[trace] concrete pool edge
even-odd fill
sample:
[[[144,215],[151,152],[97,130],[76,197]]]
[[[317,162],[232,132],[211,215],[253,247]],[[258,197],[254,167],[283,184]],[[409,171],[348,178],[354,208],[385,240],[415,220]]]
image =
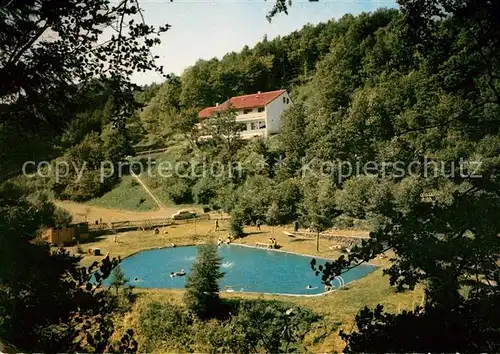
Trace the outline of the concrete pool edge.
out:
[[[374,269],[362,277],[343,284],[342,287],[316,294],[298,294],[276,293],[261,292],[241,291],[219,291],[219,294],[248,294],[272,296],[301,297],[319,297],[328,295],[340,290],[345,286],[356,282],[372,273],[381,266],[368,262],[364,263],[371,266]],[[285,253],[327,261],[334,261],[334,259],[322,257],[290,251],[275,249],[271,249],[236,243],[232,243],[228,245],[224,244],[223,246],[237,246],[251,248],[263,251],[268,251]],[[192,243],[190,244],[185,244],[172,246],[156,247],[142,249],[120,259],[123,260],[139,253],[152,250],[169,249],[184,247],[196,247],[205,243]],[[170,288],[146,287],[136,286],[136,288],[147,290],[184,291],[184,289]]]

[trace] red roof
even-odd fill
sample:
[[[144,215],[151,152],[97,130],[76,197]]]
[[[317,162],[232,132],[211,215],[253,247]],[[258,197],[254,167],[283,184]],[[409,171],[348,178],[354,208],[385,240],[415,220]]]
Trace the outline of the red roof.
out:
[[[218,111],[223,110],[230,106],[236,109],[243,109],[250,108],[261,107],[265,106],[278,97],[282,94],[286,92],[286,90],[277,90],[273,91],[233,97],[219,106],[210,107],[206,108],[199,112],[198,117],[201,118],[206,118],[210,116],[214,111]]]

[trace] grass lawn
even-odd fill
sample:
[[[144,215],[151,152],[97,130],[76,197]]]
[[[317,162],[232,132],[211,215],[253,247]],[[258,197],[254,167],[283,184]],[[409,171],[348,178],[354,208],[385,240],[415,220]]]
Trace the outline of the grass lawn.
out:
[[[139,211],[149,211],[158,209],[157,205],[149,195],[141,186],[134,177],[127,175],[122,177],[121,182],[110,191],[99,198],[95,198],[87,202],[88,205],[97,206],[108,208],[114,208]]]
[[[419,288],[414,291],[400,294],[396,293],[389,285],[388,278],[382,276],[382,268],[389,265],[388,259],[379,259],[371,262],[382,267],[368,275],[350,284],[344,289],[320,297],[295,297],[249,294],[222,293],[222,297],[228,299],[236,298],[241,300],[262,299],[285,301],[300,306],[305,306],[324,316],[323,324],[312,332],[310,338],[306,339],[308,347],[312,352],[323,352],[342,351],[344,344],[338,336],[339,328],[349,331],[353,329],[354,317],[364,306],[373,307],[380,303],[389,313],[411,308],[422,301],[423,290]],[[105,236],[81,245],[84,250],[90,247],[99,247],[105,255],[109,251],[111,257],[119,256],[123,258],[141,250],[162,247],[169,247],[173,243],[177,245],[190,245],[226,237],[228,233],[228,222],[220,222],[221,230],[214,232],[214,221],[200,221],[195,224],[185,224],[162,228],[159,235],[155,235],[153,231],[135,231],[118,234],[118,243],[114,242],[114,236]],[[260,232],[254,227],[244,228],[248,236],[234,243],[253,245],[257,242],[267,242],[270,236],[276,238],[282,250],[323,257],[337,257],[339,253],[328,248],[333,242],[320,240],[320,252],[316,252],[315,240],[295,241],[283,233],[288,228],[263,226]],[[119,327],[136,329],[140,341],[140,334],[137,321],[142,310],[153,301],[182,303],[183,290],[135,289],[139,296],[131,311],[122,320]],[[81,263],[87,265],[101,257],[85,255]],[[338,234],[361,234],[357,231],[338,230]],[[318,341],[314,338],[325,332],[329,334],[322,340]],[[71,251],[76,252],[76,247],[70,247]]]

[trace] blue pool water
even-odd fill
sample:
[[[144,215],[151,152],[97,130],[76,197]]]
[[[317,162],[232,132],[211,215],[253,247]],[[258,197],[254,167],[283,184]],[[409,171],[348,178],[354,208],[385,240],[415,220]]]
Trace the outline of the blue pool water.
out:
[[[222,265],[221,270],[226,273],[220,282],[220,289],[224,290],[226,286],[231,286],[234,291],[291,294],[318,294],[324,292],[324,287],[321,283],[321,276],[315,276],[310,267],[311,257],[262,249],[258,249],[234,245],[220,245],[219,254],[222,258]],[[156,288],[184,288],[187,276],[170,278],[170,273],[185,269],[188,276],[192,264],[196,256],[197,251],[195,246],[167,248],[143,251],[123,260],[121,264],[121,268],[132,285],[137,287]],[[376,268],[369,265],[363,265],[349,271],[341,276],[346,283],[365,276]],[[333,286],[339,286],[341,281],[335,281]],[[306,289],[309,284],[314,289]],[[317,259],[319,264],[323,263],[321,259]]]

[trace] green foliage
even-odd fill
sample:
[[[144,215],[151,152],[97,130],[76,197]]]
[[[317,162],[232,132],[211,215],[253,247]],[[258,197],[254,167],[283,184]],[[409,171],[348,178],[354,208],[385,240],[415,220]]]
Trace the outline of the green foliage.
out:
[[[81,31],[56,17],[53,26],[71,55],[60,57],[35,40],[34,61],[66,64],[39,71],[39,65],[28,66],[24,54],[1,65],[4,82],[0,89],[5,115],[0,125],[2,165],[15,166],[18,156],[31,156],[13,148],[19,142],[30,142],[26,149],[52,157],[57,156],[57,149],[26,134],[19,140],[13,122],[48,121],[65,131],[57,140],[52,134],[48,141],[58,141],[65,158],[92,166],[76,181],[74,167],[67,178],[53,185],[56,196],[82,201],[106,193],[118,180],[97,181],[98,162],[107,157],[117,163],[140,136],[144,145],[167,145],[180,136],[188,139],[175,156],[167,156],[174,162],[196,160],[195,172],[201,172],[203,163],[235,164],[242,168],[239,174],[214,178],[201,175],[148,181],[161,197],[179,203],[191,200],[232,213],[235,232],[241,233],[241,225],[261,219],[273,224],[297,220],[319,232],[333,225],[368,228],[372,237],[346,256],[319,269],[326,284],[347,269],[390,249],[396,254],[386,273],[399,292],[423,284],[428,295],[424,314],[382,315],[381,309],[363,311],[357,318],[358,332],[348,337],[348,351],[498,351],[497,324],[484,309],[498,302],[499,212],[500,86],[498,24],[499,4],[491,1],[451,1],[399,0],[400,10],[380,10],[305,28],[226,56],[221,59],[201,60],[178,77],[135,96],[150,105],[138,115],[128,84],[121,85],[130,65],[117,57],[117,68],[125,69],[112,80],[104,79],[76,95],[74,82],[88,83],[89,72],[104,70],[96,62],[78,61],[92,40],[85,39],[80,51]],[[198,109],[224,102],[230,96],[282,88],[293,88],[294,106],[284,114],[281,134],[273,139],[242,142],[232,110],[206,120],[204,132],[193,129]],[[54,211],[43,197],[30,206],[14,195],[8,198],[4,231],[21,235],[20,239],[32,238],[41,222],[54,224]],[[36,37],[37,17],[53,14],[79,19],[74,6],[29,12],[25,4],[3,34],[8,52],[21,50],[19,44]],[[282,344],[269,340],[250,349],[240,342],[245,333],[236,321],[209,337],[213,346],[239,352],[286,351]],[[216,266],[208,294],[194,291],[196,282],[191,282],[187,304],[195,313],[208,316],[206,304],[217,299],[200,296],[214,294],[219,272]],[[144,57],[148,47],[133,52],[133,67],[154,66]],[[32,86],[20,82],[18,73],[23,64],[26,68]],[[379,166],[371,177],[361,168],[369,161]],[[440,324],[449,325],[441,342],[434,339]],[[418,331],[419,344],[397,335]],[[34,35],[21,35],[15,26],[36,23],[27,27]],[[285,1],[277,1],[271,16],[287,9]],[[344,163],[325,172],[323,162],[340,162]],[[215,140],[200,142],[197,133],[211,134]],[[101,18],[89,24],[91,32],[106,20]],[[417,162],[412,171],[400,171],[396,162],[405,167]],[[50,338],[55,333],[49,325],[41,338]],[[312,162],[307,176],[302,173],[303,162]],[[111,21],[122,12],[125,7],[112,10]],[[13,264],[23,266],[7,252],[3,253]],[[57,124],[71,111],[68,125]],[[121,122],[117,130],[110,130],[109,122]],[[468,341],[453,341],[452,331]],[[20,332],[28,338],[36,338],[35,332]],[[96,13],[105,5],[95,0]],[[138,37],[152,35],[149,27]],[[19,254],[32,254],[19,245]],[[91,109],[75,102],[91,102]],[[452,169],[465,159],[459,171]],[[481,178],[471,178],[470,173],[481,174]],[[72,70],[61,69],[74,62]],[[271,317],[282,319],[274,310]],[[28,86],[32,92],[18,91]],[[128,45],[114,42],[123,49]]]
[[[57,227],[65,227],[72,223],[73,218],[72,214],[65,209],[57,207],[55,207],[53,216],[54,222],[54,226]]]
[[[154,210],[158,206],[138,183],[134,177],[125,175],[119,183],[110,191],[100,197],[91,199],[87,203],[90,205],[100,206],[113,209],[135,210],[140,211],[145,211]]]
[[[241,145],[240,132],[245,129],[242,124],[236,121],[236,111],[229,106],[225,111],[216,113],[201,123],[202,125],[202,135],[211,137],[216,146],[220,148],[219,154],[222,155],[221,161],[225,162],[233,160],[233,156]]]
[[[191,191],[190,184],[188,180],[184,178],[167,178],[164,183],[168,188],[168,196],[174,203],[179,204],[190,203],[192,200],[192,196]]]
[[[104,173],[108,173],[112,166],[106,163],[106,153],[104,149],[104,144],[100,136],[96,133],[91,133],[79,144],[69,149],[64,155],[53,162],[54,171],[59,170],[59,175],[55,172],[51,174],[51,184],[56,197],[62,199],[70,199],[76,201],[83,201],[100,196],[111,188],[117,181],[118,175],[115,173],[109,178],[101,180]]]
[[[342,211],[347,216],[360,219],[364,219],[370,214],[383,214],[390,206],[392,202],[392,185],[388,182],[380,179],[375,176],[357,176],[347,180],[342,189],[337,191],[335,195],[335,201],[338,209]]]
[[[212,203],[210,202],[216,197],[218,188],[216,180],[212,178],[207,176],[208,177],[203,177],[199,179],[192,189],[193,197],[195,202],[200,205]]]
[[[308,225],[318,233],[325,230],[332,225],[333,220],[337,213],[334,197],[336,190],[335,186],[331,180],[327,178],[322,178],[318,179],[314,177],[303,179],[302,187],[301,185],[303,197],[301,205],[300,203],[301,218],[307,226]]]
[[[231,216],[230,226],[231,232],[234,237],[241,237],[244,233],[243,229],[244,223],[244,217],[240,212],[236,211],[234,211]]]
[[[217,314],[220,308],[219,287],[218,281],[223,277],[224,273],[220,272],[221,259],[217,253],[217,246],[211,243],[202,245],[198,247],[198,253],[195,261],[192,267],[185,286],[186,290],[184,297],[185,303],[189,311],[201,318],[206,318],[211,317]]]
[[[276,202],[273,202],[269,207],[266,214],[266,223],[271,226],[278,225],[283,218],[281,214],[281,212]]]
[[[274,301],[259,301],[240,301],[231,308],[231,315],[226,319],[205,321],[190,317],[185,309],[171,304],[154,302],[149,304],[141,313],[139,321],[140,329],[146,340],[143,351],[187,351],[248,353],[263,352],[293,352],[306,350],[302,344],[304,338],[318,322],[321,318],[309,310],[295,307],[291,304]]]
[[[126,278],[120,266],[118,264],[118,266],[114,268],[110,278],[110,286],[111,288],[115,288],[116,294],[118,297],[119,290],[125,287],[125,286],[129,280]]]
[[[266,214],[271,202],[273,194],[273,181],[267,177],[256,175],[247,178],[243,184],[236,190],[238,201],[235,208],[242,217],[244,222],[248,224],[257,220],[265,220]]]
[[[35,351],[53,352],[58,351],[104,351],[108,346],[113,327],[109,320],[113,307],[107,292],[101,290],[102,281],[109,276],[114,267],[118,264],[118,260],[105,257],[100,264],[96,263],[85,269],[78,265],[80,259],[63,250],[52,252],[46,243],[33,242],[41,227],[54,225],[54,220],[60,220],[54,214],[57,209],[43,198],[31,203],[21,191],[10,184],[0,184],[0,284],[0,336],[24,348],[31,348]]]
[[[162,303],[155,302],[148,304],[147,308],[140,313],[139,324],[141,332],[145,339],[144,344],[144,351],[151,352],[155,349],[155,346],[166,342],[169,349],[179,351],[188,348],[193,341],[193,331],[191,327],[193,320],[184,308],[168,303]]]
[[[238,344],[239,348],[242,352],[254,352],[256,348],[261,348],[268,353],[300,351],[302,342],[305,336],[312,328],[312,324],[319,320],[319,316],[315,315],[312,311],[295,307],[289,304],[275,301],[271,302],[260,301],[256,301],[251,303],[242,303],[238,311],[238,315],[232,321],[236,327],[241,326],[243,329],[242,337],[245,338]],[[229,351],[233,344],[223,341],[217,345],[221,346],[226,346]]]

